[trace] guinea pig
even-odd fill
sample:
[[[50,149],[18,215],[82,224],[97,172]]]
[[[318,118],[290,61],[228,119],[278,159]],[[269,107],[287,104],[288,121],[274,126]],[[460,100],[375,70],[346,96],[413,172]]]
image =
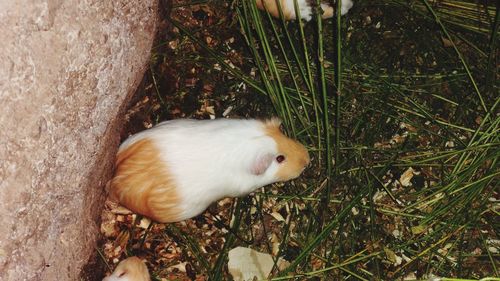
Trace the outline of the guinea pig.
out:
[[[311,20],[313,13],[312,7],[316,4],[316,0],[297,0],[298,7],[300,12],[301,18],[307,21]],[[273,17],[280,18],[279,8],[275,0],[256,0],[257,7],[262,10],[267,10]],[[296,19],[294,4],[294,0],[279,0],[279,1],[285,20],[292,20]],[[321,8],[323,11],[322,18],[325,19],[333,17],[335,15],[334,8],[329,5],[328,1],[321,1]],[[341,13],[343,15],[345,15],[353,5],[352,0],[342,0]]]
[[[115,269],[113,273],[109,276],[103,279],[103,281],[151,281],[150,276],[147,267],[143,261],[137,257],[133,256],[121,261]]]
[[[212,203],[225,197],[237,197],[246,195],[258,188],[276,182],[287,181],[298,177],[310,162],[308,151],[302,144],[285,136],[280,130],[281,121],[276,118],[266,120],[237,120],[231,119],[197,120],[181,119],[166,121],[130,137],[122,143],[118,151],[114,176],[109,185],[110,198],[136,213],[141,214],[161,223],[181,221],[199,215]]]

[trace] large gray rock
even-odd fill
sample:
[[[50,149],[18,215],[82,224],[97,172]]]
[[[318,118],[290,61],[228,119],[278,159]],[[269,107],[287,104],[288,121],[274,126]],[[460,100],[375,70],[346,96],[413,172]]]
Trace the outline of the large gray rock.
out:
[[[128,101],[141,79],[148,61],[157,23],[157,0],[121,0],[111,1],[89,0],[7,0],[0,3],[0,280],[79,280],[81,270],[95,251],[94,247],[98,236],[98,220],[104,197],[103,186],[109,178],[118,142],[119,119]]]

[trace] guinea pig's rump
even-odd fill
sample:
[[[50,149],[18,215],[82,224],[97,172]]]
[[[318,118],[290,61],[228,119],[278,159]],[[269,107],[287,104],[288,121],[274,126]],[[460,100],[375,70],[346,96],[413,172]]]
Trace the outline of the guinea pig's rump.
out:
[[[178,221],[180,202],[173,179],[165,162],[160,159],[160,153],[152,139],[144,138],[135,142],[120,150],[117,156],[115,175],[111,183],[110,190],[111,196],[117,199],[123,205],[133,211],[151,218],[160,222],[171,222]]]

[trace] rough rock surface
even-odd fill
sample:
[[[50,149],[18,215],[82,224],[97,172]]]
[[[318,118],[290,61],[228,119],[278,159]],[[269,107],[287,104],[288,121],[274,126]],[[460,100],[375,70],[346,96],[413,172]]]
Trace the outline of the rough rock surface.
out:
[[[0,171],[0,280],[79,280],[82,269],[95,249],[95,244],[98,237],[98,219],[104,199],[103,187],[110,175],[112,162],[119,141],[117,131],[121,122],[119,117],[140,81],[148,61],[157,23],[157,0],[123,0],[111,1],[89,0],[19,0],[15,1],[0,1]]]

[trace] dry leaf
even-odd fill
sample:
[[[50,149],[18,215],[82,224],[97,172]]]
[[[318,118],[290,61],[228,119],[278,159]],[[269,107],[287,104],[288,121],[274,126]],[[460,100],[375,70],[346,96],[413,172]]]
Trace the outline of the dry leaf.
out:
[[[444,47],[453,47],[453,42],[446,38],[442,37],[442,39],[441,37]]]
[[[187,262],[183,262],[169,267],[166,269],[169,271],[173,271],[171,270],[176,269],[180,271],[181,272],[186,272],[186,266]]]
[[[412,233],[417,235],[418,234],[422,233],[427,229],[422,225],[419,225],[411,227],[411,231]]]
[[[151,220],[149,218],[145,217],[143,217],[140,222],[138,226],[139,227],[143,229],[147,229],[150,225],[151,224]]]
[[[414,174],[414,170],[410,167],[401,175],[400,180],[399,180],[402,186],[407,187],[411,185],[411,179],[413,178]]]
[[[258,252],[252,249],[243,247],[238,247],[229,251],[228,256],[228,269],[234,281],[250,281],[256,278],[259,280],[265,280],[270,273],[274,265],[274,262],[272,256],[268,254]],[[278,262],[278,267],[285,261],[281,259]]]
[[[273,212],[272,211],[271,216],[274,218],[278,221],[282,222],[286,221],[285,220],[281,214],[277,212]]]

